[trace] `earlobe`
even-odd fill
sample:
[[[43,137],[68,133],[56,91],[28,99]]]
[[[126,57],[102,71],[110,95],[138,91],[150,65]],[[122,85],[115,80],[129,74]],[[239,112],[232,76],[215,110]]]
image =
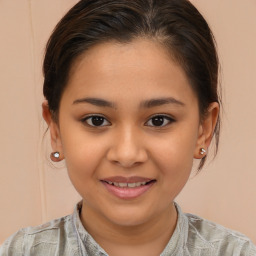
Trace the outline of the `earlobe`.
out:
[[[207,154],[207,150],[211,142],[214,132],[218,120],[219,112],[219,104],[216,102],[212,102],[208,108],[207,114],[202,121],[199,128],[199,133],[197,141],[197,143],[194,154],[194,158],[196,159],[200,159],[206,156]]]
[[[50,155],[51,160],[54,162],[58,162],[64,159],[64,157],[61,157],[60,152],[56,151],[57,152],[52,152]]]
[[[48,102],[46,99],[42,104],[42,114],[44,119],[48,125],[48,127],[50,131],[51,141],[51,145],[54,152],[52,153],[50,157],[52,161],[57,162],[63,160],[64,158],[62,151],[62,146],[60,134],[59,127],[57,123],[53,118],[51,113],[49,109]],[[59,153],[59,157],[55,157],[58,155],[53,153]]]

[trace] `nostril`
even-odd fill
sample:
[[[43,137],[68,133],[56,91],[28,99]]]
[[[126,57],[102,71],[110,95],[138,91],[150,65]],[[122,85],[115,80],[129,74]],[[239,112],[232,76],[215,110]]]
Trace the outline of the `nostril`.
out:
[[[117,164],[123,167],[128,168],[136,166],[147,161],[148,157],[147,152],[144,147],[144,144],[142,143],[137,139],[135,141],[135,137],[130,135],[126,135],[119,137],[121,136],[116,136],[113,140],[111,145],[107,153],[107,159],[111,162],[115,164]]]
[[[125,168],[130,168],[138,166],[138,165],[142,163],[139,162],[135,162],[133,161],[127,162],[129,161],[114,161],[115,163],[116,164]]]
[[[147,156],[142,156],[142,154],[122,154],[119,152],[109,152],[107,156],[107,159],[111,162],[118,165],[128,168],[136,166],[141,164],[147,160]]]

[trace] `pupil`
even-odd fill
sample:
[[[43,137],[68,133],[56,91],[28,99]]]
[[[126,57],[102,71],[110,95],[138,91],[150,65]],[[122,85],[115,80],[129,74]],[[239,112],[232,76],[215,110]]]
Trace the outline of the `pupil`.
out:
[[[159,126],[163,125],[164,119],[163,117],[154,117],[152,121],[153,125],[158,126]]]
[[[102,125],[102,124],[104,120],[104,119],[105,118],[101,117],[94,116],[93,118],[92,116],[92,121],[93,125],[98,126]]]

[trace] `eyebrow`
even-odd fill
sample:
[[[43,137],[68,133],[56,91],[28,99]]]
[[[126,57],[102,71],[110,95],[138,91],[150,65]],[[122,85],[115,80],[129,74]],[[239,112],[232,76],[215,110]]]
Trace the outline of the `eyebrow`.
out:
[[[184,103],[172,97],[167,97],[169,98],[160,98],[152,99],[144,101],[140,104],[140,107],[144,108],[148,108],[155,107],[167,104],[174,104],[182,106],[186,105]]]
[[[105,107],[116,108],[116,105],[113,103],[102,99],[96,98],[80,98],[82,99],[78,99],[73,102],[73,104],[87,103],[97,106],[101,107]]]
[[[167,104],[173,104],[182,106],[186,105],[184,103],[172,97],[167,97],[169,98],[159,98],[147,100],[143,101],[140,105],[140,108],[150,108],[160,106]],[[74,101],[73,104],[88,103],[96,106],[103,107],[117,108],[116,104],[112,102],[107,101],[103,99],[97,98],[82,98]]]

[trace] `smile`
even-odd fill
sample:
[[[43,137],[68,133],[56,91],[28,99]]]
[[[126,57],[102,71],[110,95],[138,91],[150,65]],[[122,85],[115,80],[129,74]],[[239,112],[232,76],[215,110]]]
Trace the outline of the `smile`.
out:
[[[139,177],[128,177],[130,178],[123,177],[117,176],[119,177],[113,177],[102,180],[101,181],[107,190],[111,194],[121,199],[134,199],[141,196],[151,189],[152,186],[156,183],[156,179],[151,179]]]
[[[147,182],[143,182],[129,183],[120,183],[116,182],[106,181],[109,185],[111,185],[122,188],[133,188],[143,186],[147,184]]]

